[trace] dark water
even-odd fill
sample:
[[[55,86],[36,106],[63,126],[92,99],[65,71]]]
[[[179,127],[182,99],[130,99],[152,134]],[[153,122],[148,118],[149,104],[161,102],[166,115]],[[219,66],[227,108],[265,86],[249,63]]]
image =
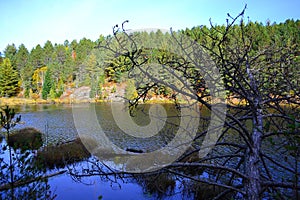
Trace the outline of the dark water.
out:
[[[120,178],[113,176],[109,176],[101,177],[97,176],[85,177],[78,180],[66,173],[48,179],[51,192],[56,195],[56,199],[97,199],[102,197],[104,199],[154,199],[158,198],[154,191],[150,191],[146,187],[151,187],[148,180],[141,178]],[[44,146],[51,145],[56,145],[73,140],[79,136],[74,123],[72,105],[22,105],[14,108],[21,115],[23,124],[16,126],[17,129],[28,127],[33,127],[41,131],[43,135]],[[124,134],[118,127],[115,122],[111,113],[111,103],[100,103],[91,105],[95,107],[99,124],[103,127],[109,139],[121,148],[126,149],[141,149],[144,151],[152,151],[158,149],[172,139],[173,135],[176,130],[169,127],[165,127],[164,134],[158,134],[153,137],[144,139],[142,138],[137,138]],[[141,110],[137,110],[132,114],[135,123],[142,126],[147,124],[151,121],[147,115],[150,106],[144,106]],[[168,199],[181,199],[182,197],[179,191],[179,185],[172,181],[172,192],[161,198]],[[176,112],[173,106],[165,105],[164,106],[168,114]],[[71,166],[80,170],[86,166],[84,162]],[[173,118],[168,121],[176,123],[179,119]],[[7,152],[2,157],[8,158]],[[52,170],[47,173],[52,173],[56,170]],[[169,185],[164,188],[168,189]],[[118,104],[113,106],[119,106]],[[166,181],[162,179],[161,181]]]
[[[54,173],[58,171],[67,169],[67,173],[48,178],[49,190],[59,199],[152,199],[207,199],[212,191],[218,193],[220,192],[206,185],[200,184],[181,177],[181,178],[165,173],[150,174],[118,175],[111,173],[110,169],[100,164],[91,157],[86,161],[78,162],[63,168],[47,171],[47,173]],[[21,115],[23,124],[16,127],[17,128],[33,127],[43,132],[43,146],[54,145],[58,145],[75,139],[81,136],[82,130],[77,126],[75,118],[79,116],[81,122],[88,124],[92,119],[79,112],[75,113],[72,105],[26,105],[15,107],[16,111]],[[178,130],[179,117],[177,116],[178,112],[173,105],[162,105],[168,116],[166,125],[156,134],[150,137],[144,138],[133,137],[125,133],[121,129],[117,124],[112,113],[112,105],[116,110],[124,109],[117,103],[100,103],[96,104],[91,104],[75,105],[80,109],[88,109],[92,108],[95,112],[95,119],[97,124],[101,126],[107,137],[113,144],[124,150],[132,149],[147,152],[151,152],[162,148],[171,141]],[[132,113],[134,123],[140,126],[147,126],[151,121],[148,115],[150,105],[143,105]],[[272,146],[268,141],[263,146],[265,153],[278,162],[282,162],[281,157],[273,151]],[[213,172],[197,170],[187,172],[193,175],[197,179],[209,179]],[[288,175],[285,170],[280,169],[276,170],[276,165],[272,166],[272,163],[266,163],[275,168],[271,174],[279,180],[283,180]],[[234,132],[221,139],[225,142],[239,141]],[[234,151],[234,149],[223,147],[215,147],[214,152],[224,153]],[[200,121],[199,128],[200,132],[206,129],[209,119]],[[117,156],[111,162],[112,166],[119,165],[121,158]],[[209,115],[206,110],[201,110],[201,117],[204,118]],[[4,152],[4,154],[0,154],[0,158],[8,159],[8,154]],[[93,127],[86,129],[87,134],[93,132]],[[289,163],[289,154],[284,162]],[[271,142],[281,142],[280,138]],[[90,176],[76,176],[81,174],[87,174]],[[233,167],[238,161],[237,160],[232,162]],[[238,185],[241,179],[236,179]],[[251,126],[251,123],[247,124],[244,126]],[[2,147],[6,141],[3,139]],[[129,129],[132,127],[124,127]],[[69,172],[73,173],[71,176]]]

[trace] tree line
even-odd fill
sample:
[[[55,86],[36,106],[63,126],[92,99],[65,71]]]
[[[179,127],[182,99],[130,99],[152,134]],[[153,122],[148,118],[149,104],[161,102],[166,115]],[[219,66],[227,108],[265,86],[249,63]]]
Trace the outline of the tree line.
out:
[[[84,38],[79,41],[75,40],[71,42],[67,40],[62,44],[53,44],[48,40],[43,46],[38,45],[29,51],[22,43],[18,48],[13,44],[8,44],[0,61],[1,65],[0,72],[0,96],[7,97],[18,96],[28,98],[37,98],[50,99],[59,98],[66,89],[83,86],[87,86],[91,87],[91,97],[101,97],[103,84],[107,82],[123,82],[129,79],[125,73],[130,68],[128,58],[121,55],[108,58],[104,49],[95,51],[95,47],[108,42],[113,36],[106,36],[100,35],[96,41]],[[245,31],[251,35],[252,41],[251,53],[254,54],[262,51],[267,47],[286,47],[293,48],[299,44],[300,38],[300,20],[292,20],[288,19],[283,23],[264,24],[257,22],[250,22],[245,25]],[[162,49],[154,51],[144,51],[144,56],[149,56],[148,63],[157,58],[165,61],[173,58],[171,54],[163,49],[172,35],[159,31],[149,33],[145,32],[135,33],[137,41],[142,41],[150,46],[161,45]],[[226,30],[226,25],[218,25],[211,28],[204,26],[199,26],[184,30],[178,31],[200,43],[206,43],[209,47],[217,48],[215,41],[223,35],[219,33]],[[294,93],[294,88],[285,88],[290,84],[285,84],[285,77],[267,76],[264,83],[275,90],[284,90],[290,93]],[[151,89],[153,94],[167,96],[171,96],[172,92],[168,87],[157,87]],[[237,24],[233,26],[233,33],[226,39],[229,44],[235,38],[239,37],[241,33]],[[299,83],[298,77],[297,66],[284,72],[286,76],[293,76],[293,81]],[[277,59],[271,51],[264,56],[266,60]],[[204,83],[200,75],[193,82],[199,86]],[[271,69],[268,74],[274,74],[278,73],[275,69]],[[161,72],[157,72],[163,77],[165,75]],[[129,86],[132,87],[132,81],[129,81]],[[278,82],[275,78],[282,79]]]

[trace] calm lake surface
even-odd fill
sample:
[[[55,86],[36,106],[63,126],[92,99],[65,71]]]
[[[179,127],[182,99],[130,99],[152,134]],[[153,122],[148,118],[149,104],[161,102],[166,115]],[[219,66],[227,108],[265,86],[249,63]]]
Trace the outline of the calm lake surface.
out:
[[[69,173],[71,168],[80,173],[87,168],[88,161],[81,161],[63,168],[48,170],[48,174],[67,169],[67,173],[55,176],[48,179],[51,193],[56,195],[56,199],[70,199],[74,200],[79,199],[152,199],[191,199],[198,198],[203,193],[208,193],[209,188],[193,184],[187,180],[175,178],[167,173],[160,173],[152,175],[133,175],[129,176],[107,175],[102,175],[86,176],[79,178]],[[177,132],[179,120],[176,116],[178,111],[173,105],[167,104],[162,105],[168,117],[166,125],[161,130],[158,134],[153,135],[152,137],[140,138],[125,134],[117,124],[114,119],[111,109],[113,105],[117,110],[123,109],[120,103],[99,103],[95,104],[88,104],[76,105],[77,108],[81,109],[91,108],[95,110],[97,121],[104,131],[109,140],[123,150],[131,149],[138,150],[145,152],[151,152],[163,147],[174,138],[174,134]],[[16,129],[28,127],[33,127],[39,130],[43,133],[43,143],[44,147],[52,145],[59,145],[75,139],[79,137],[79,130],[74,121],[74,109],[73,105],[57,105],[24,105],[15,107],[17,113],[21,115],[23,124],[17,126]],[[141,105],[141,109],[133,111],[133,122],[140,126],[147,126],[151,121],[148,115],[150,105]],[[266,152],[280,163],[280,157],[274,154],[268,144],[264,144]],[[195,175],[199,178],[207,178],[211,175],[204,171],[199,171],[195,172],[191,171],[190,173]],[[274,172],[274,176],[278,177],[278,181],[287,176],[286,172],[277,171],[279,172]],[[206,121],[200,121],[199,130],[203,131],[207,125]],[[81,122],[88,124],[90,119],[82,115]],[[121,159],[116,157],[112,164],[117,166]],[[228,134],[227,140],[234,140],[234,134]],[[201,117],[209,115],[206,111],[201,111]],[[8,153],[0,154],[0,159],[4,157],[8,158]],[[99,172],[110,172],[108,167],[104,166],[105,170]],[[0,140],[0,145],[4,145],[6,140]],[[218,149],[224,153],[230,149]],[[93,129],[86,129],[85,132],[93,132]],[[82,114],[77,112],[76,116]],[[124,127],[129,129],[132,127]]]
[[[57,195],[56,199],[97,199],[101,197],[104,199],[158,199],[157,195],[152,193],[145,187],[145,182],[135,179],[119,179],[113,176],[103,178],[96,176],[83,178],[78,182],[66,173],[64,174],[49,178],[48,183],[53,194]],[[15,107],[16,111],[21,115],[23,124],[16,127],[18,129],[28,127],[33,127],[41,131],[43,135],[44,146],[62,143],[73,140],[78,137],[78,135],[73,118],[72,105],[23,105]],[[133,137],[124,135],[116,125],[111,114],[111,103],[89,104],[95,106],[96,110],[100,112],[96,114],[102,119],[98,119],[100,124],[107,132],[109,138],[122,148],[142,149],[149,151],[157,149],[164,145],[172,136],[173,133],[155,136],[150,139],[133,139]],[[172,186],[172,192],[165,196],[159,196],[163,199],[182,199],[179,186],[175,185]],[[145,125],[149,123],[150,119],[143,113],[148,111],[146,106],[145,110],[139,112],[138,116],[134,118],[135,122],[140,125]],[[173,106],[169,105],[164,105],[167,112],[175,110]],[[86,104],[82,106],[88,106]],[[81,165],[77,163],[79,167]]]

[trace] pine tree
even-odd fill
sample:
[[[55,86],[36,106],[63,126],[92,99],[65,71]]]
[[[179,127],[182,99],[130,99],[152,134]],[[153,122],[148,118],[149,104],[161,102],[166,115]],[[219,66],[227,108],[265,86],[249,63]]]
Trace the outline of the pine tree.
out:
[[[9,97],[14,96],[18,93],[19,89],[18,81],[18,74],[16,70],[14,69],[13,68],[11,64],[10,59],[6,58],[3,61],[3,62],[0,67],[0,96]]]
[[[22,44],[19,47],[19,48],[15,56],[16,62],[16,68],[20,73],[21,69],[26,68],[26,67],[29,63],[29,52],[25,46],[26,45]]]
[[[43,99],[47,99],[49,93],[51,89],[52,85],[51,75],[50,70],[47,70],[46,73],[44,82],[42,92],[42,97]]]
[[[39,68],[45,65],[44,60],[44,55],[42,47],[38,44],[36,47],[31,50],[29,59],[30,63],[34,68],[35,69]]]
[[[52,61],[53,54],[54,50],[54,48],[51,42],[52,41],[47,40],[47,41],[44,46],[43,49],[44,56],[43,60],[44,58],[44,63],[45,65],[49,65]]]
[[[7,45],[7,46],[4,51],[5,57],[6,58],[10,59],[10,62],[13,68],[16,68],[16,57],[17,49],[15,45],[16,44],[11,44],[13,45]]]
[[[21,82],[21,86],[25,92],[24,94],[27,98],[29,94],[30,83],[33,71],[33,67],[30,65],[29,60],[29,52],[25,46],[24,44],[21,44],[16,54],[16,70],[18,71],[20,78]]]

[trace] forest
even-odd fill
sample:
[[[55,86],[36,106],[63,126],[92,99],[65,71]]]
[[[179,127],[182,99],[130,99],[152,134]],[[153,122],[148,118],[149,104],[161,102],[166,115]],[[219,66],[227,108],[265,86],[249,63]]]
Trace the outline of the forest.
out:
[[[154,175],[165,173],[185,185],[190,182],[195,187],[188,187],[197,199],[208,199],[207,195],[201,198],[201,188],[210,188],[215,192],[210,199],[300,199],[299,171],[300,145],[299,131],[300,127],[300,53],[299,49],[300,35],[300,20],[289,19],[282,23],[265,23],[246,21],[242,13],[235,17],[229,15],[225,25],[197,26],[178,31],[163,32],[159,30],[155,32],[128,32],[126,27],[131,25],[127,21],[114,26],[112,35],[105,36],[100,35],[98,40],[94,41],[84,38],[79,41],[66,41],[62,44],[53,44],[47,40],[44,46],[38,45],[30,51],[22,44],[18,48],[13,44],[7,45],[1,58],[0,77],[0,96],[4,98],[16,97],[32,99],[59,99],[69,90],[85,86],[90,88],[89,98],[104,101],[108,95],[104,87],[121,84],[125,85],[125,96],[132,108],[153,96],[159,96],[174,101],[177,112],[192,108],[196,105],[211,116],[202,115],[196,116],[190,113],[180,115],[187,118],[186,127],[177,126],[190,134],[193,128],[196,133],[195,137],[185,137],[191,141],[175,144],[178,148],[187,143],[191,145],[174,161],[162,166],[158,171],[152,171]],[[103,174],[96,160],[91,169],[72,172],[77,177]],[[148,153],[143,158],[155,166],[159,155]],[[139,164],[127,162],[135,169],[141,166],[140,171],[147,172],[140,158]],[[109,169],[110,174],[121,176],[129,175],[122,171]],[[110,93],[116,92],[117,88],[113,88]],[[144,155],[142,150],[137,153]],[[216,70],[221,76],[216,76]],[[98,170],[93,171],[95,165]],[[207,143],[206,136],[210,137]],[[179,105],[182,100],[186,101]]]
[[[70,42],[67,40],[62,44],[53,44],[48,39],[43,46],[38,45],[29,51],[22,43],[18,48],[13,44],[8,44],[3,53],[0,59],[1,66],[0,71],[0,97],[18,97],[36,99],[54,99],[59,98],[67,89],[87,86],[91,87],[90,98],[103,99],[108,95],[103,93],[103,85],[124,82],[127,84],[127,98],[134,98],[136,92],[133,87],[134,82],[126,75],[130,68],[125,57],[121,55],[117,57],[110,58],[106,56],[105,50],[97,48],[110,40],[114,36],[110,35],[106,36],[100,35],[98,40],[94,41],[83,37],[80,41],[74,40]],[[283,23],[268,23],[251,22],[245,23],[245,27],[246,33],[251,35],[252,41],[253,39],[251,50],[253,54],[261,52],[266,48],[273,47],[279,48],[284,47],[288,49],[297,48],[299,53],[300,29],[300,20],[287,20]],[[179,31],[176,33],[182,33],[200,43],[205,43],[210,46],[216,46],[211,35],[215,37],[221,37],[219,33],[226,30],[226,25],[218,25],[213,28],[205,26],[198,26],[188,29]],[[149,33],[145,32],[135,33],[140,41],[151,41],[151,45],[167,43],[171,36],[169,33],[164,33],[159,31]],[[151,59],[169,59],[173,57],[163,49],[153,51],[144,51],[145,56],[152,57],[146,62],[151,62]],[[279,82],[268,80],[268,84],[274,89],[281,89],[293,94],[294,88],[281,88],[286,86],[284,77],[273,77],[281,79]],[[156,95],[162,95],[165,97],[171,97],[172,91],[166,87],[156,87],[151,89],[152,93]],[[286,71],[286,76],[294,76],[293,80],[299,84],[299,69],[295,66]],[[233,32],[227,40],[231,41],[240,35],[239,25],[233,25]],[[198,81],[198,87],[205,84],[200,79],[194,80],[195,84]],[[271,52],[264,59],[275,59]],[[296,56],[297,61],[299,64],[299,55]],[[275,74],[277,69],[272,69]]]

